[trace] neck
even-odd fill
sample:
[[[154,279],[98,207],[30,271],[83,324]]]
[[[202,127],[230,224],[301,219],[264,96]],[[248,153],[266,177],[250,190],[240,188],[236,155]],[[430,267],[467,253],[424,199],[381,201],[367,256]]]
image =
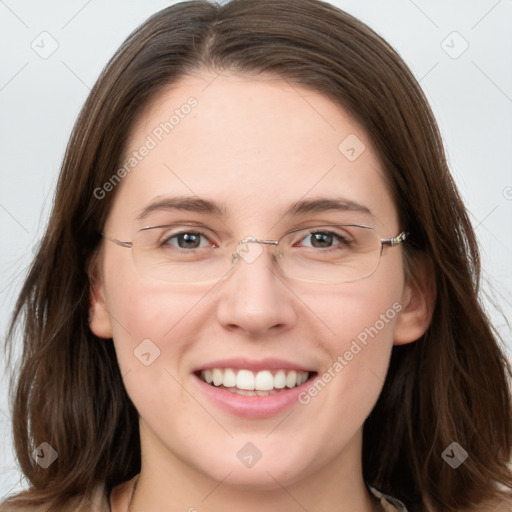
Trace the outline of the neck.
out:
[[[376,499],[371,496],[362,477],[361,458],[361,439],[359,434],[343,451],[326,466],[313,470],[303,477],[293,482],[285,482],[282,476],[278,479],[269,470],[267,481],[257,489],[236,485],[236,467],[222,478],[215,480],[176,459],[156,460],[143,454],[143,462],[140,475],[126,489],[124,502],[128,505],[118,511],[113,508],[111,512],[138,512],[146,510],[172,511],[183,510],[190,512],[233,512],[241,510],[245,512],[260,512],[262,507],[268,512],[288,512],[293,509],[314,510],[332,510],[338,512],[350,512],[357,510],[363,512],[374,512],[379,510]]]

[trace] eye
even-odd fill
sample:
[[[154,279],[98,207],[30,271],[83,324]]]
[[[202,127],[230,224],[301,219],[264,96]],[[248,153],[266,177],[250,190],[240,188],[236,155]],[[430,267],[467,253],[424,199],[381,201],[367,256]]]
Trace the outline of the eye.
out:
[[[346,247],[350,245],[350,239],[349,235],[345,236],[343,234],[331,231],[311,231],[300,241],[303,242],[306,240],[310,239],[310,243],[305,245],[307,247],[318,248],[320,249],[325,248],[327,249],[339,246],[338,248]]]
[[[196,231],[182,231],[171,235],[167,235],[160,241],[160,246],[166,248],[170,246],[185,250],[212,246],[212,243],[202,232]],[[214,242],[213,246],[215,246]]]

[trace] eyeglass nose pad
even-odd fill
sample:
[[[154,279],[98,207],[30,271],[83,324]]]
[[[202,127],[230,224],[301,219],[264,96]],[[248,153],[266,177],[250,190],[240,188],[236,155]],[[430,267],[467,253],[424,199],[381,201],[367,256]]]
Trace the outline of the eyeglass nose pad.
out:
[[[246,263],[250,264],[260,257],[263,252],[263,248],[259,242],[257,238],[251,236],[239,241],[237,246],[233,258],[232,262],[234,262],[235,257],[243,259]]]
[[[262,255],[263,251],[262,244],[267,244],[277,246],[279,242],[276,240],[268,240],[260,239],[250,236],[240,240],[235,251],[232,255],[232,264],[241,257],[246,263],[252,263]]]

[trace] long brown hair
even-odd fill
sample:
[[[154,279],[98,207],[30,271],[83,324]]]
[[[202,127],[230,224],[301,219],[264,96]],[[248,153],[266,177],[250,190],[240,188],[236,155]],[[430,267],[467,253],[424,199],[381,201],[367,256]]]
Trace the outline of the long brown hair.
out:
[[[68,145],[47,230],[17,301],[9,334],[10,347],[19,327],[23,334],[23,352],[13,388],[13,428],[15,445],[21,469],[32,487],[11,500],[22,505],[46,503],[49,510],[66,510],[74,497],[86,494],[101,480],[108,490],[140,472],[138,415],[124,388],[112,342],[94,337],[88,326],[89,290],[88,263],[100,247],[100,233],[115,196],[115,190],[100,200],[94,192],[110,179],[118,167],[132,126],[156,94],[190,73],[204,68],[218,73],[227,70],[251,74],[268,73],[311,88],[331,98],[358,120],[372,140],[389,179],[402,226],[411,234],[404,248],[409,262],[425,257],[433,267],[437,297],[431,325],[425,335],[415,343],[394,347],[388,376],[377,404],[364,426],[363,471],[365,480],[382,491],[403,500],[411,511],[453,510],[511,495],[512,477],[508,464],[512,447],[511,397],[508,380],[512,374],[494,331],[479,302],[480,259],[474,233],[449,171],[437,125],[418,83],[392,47],[366,25],[331,5],[315,0],[235,0],[222,6],[203,1],[182,2],[158,12],[131,34],[104,69],[80,113]],[[31,457],[32,449],[47,441],[60,455],[48,469],[41,469]],[[454,441],[469,453],[468,459],[454,471],[440,455]]]

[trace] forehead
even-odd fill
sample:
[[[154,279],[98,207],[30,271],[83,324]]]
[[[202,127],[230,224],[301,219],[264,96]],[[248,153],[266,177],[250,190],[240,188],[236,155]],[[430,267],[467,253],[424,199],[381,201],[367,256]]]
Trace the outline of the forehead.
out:
[[[126,175],[116,193],[112,215],[134,220],[150,202],[170,196],[200,196],[219,203],[227,216],[239,220],[271,218],[299,200],[321,197],[339,197],[365,205],[382,224],[396,223],[396,213],[379,160],[365,131],[339,106],[321,94],[278,77],[261,75],[255,77],[230,73],[214,74],[205,72],[184,78],[158,95],[133,127],[123,159]]]

